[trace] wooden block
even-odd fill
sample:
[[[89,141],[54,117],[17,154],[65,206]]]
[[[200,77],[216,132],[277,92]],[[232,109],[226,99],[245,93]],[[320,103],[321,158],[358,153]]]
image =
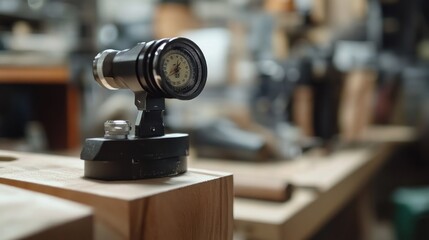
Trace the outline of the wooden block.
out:
[[[92,212],[90,208],[79,204],[43,194],[38,193],[0,184],[0,239],[53,239],[92,239],[93,235],[93,219]]]
[[[87,179],[83,178],[83,161],[77,158],[19,153],[0,151],[0,156],[4,155],[4,159],[16,158],[16,160],[0,162],[0,183],[11,185],[60,197],[93,206],[95,214],[95,239],[232,239],[232,174],[227,174],[193,169],[178,177],[130,181],[116,181],[110,182]]]

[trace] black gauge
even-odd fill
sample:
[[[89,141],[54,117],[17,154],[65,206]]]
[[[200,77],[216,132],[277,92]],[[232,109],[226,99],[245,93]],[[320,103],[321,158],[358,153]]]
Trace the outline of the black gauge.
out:
[[[112,50],[107,50],[97,55],[93,65],[94,76],[97,82],[104,87],[112,90],[127,88],[135,92],[146,92],[151,96],[155,97],[174,98],[185,100],[192,99],[199,95],[205,86],[207,75],[207,67],[205,58],[200,48],[193,42],[188,39],[179,37],[170,39],[163,39],[146,43],[140,43],[133,48],[122,51]]]
[[[203,88],[204,88],[207,76],[207,68],[205,59],[203,54],[197,45],[188,39],[184,38],[174,38],[165,44],[159,52],[157,71],[160,81],[158,81],[163,89],[170,95],[176,98],[183,99],[191,99],[199,95]]]
[[[173,88],[179,91],[186,88],[191,85],[195,84],[194,63],[186,52],[178,50],[171,50],[164,54],[160,60],[161,76],[165,79],[167,84]]]

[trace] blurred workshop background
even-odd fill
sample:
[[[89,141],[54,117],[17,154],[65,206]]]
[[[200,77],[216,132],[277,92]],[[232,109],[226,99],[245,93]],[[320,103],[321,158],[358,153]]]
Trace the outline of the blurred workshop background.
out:
[[[212,165],[198,163],[199,159],[220,159],[238,164],[233,166],[242,169],[251,164],[274,164],[296,162],[303,156],[315,155],[328,157],[340,149],[353,149],[368,145],[368,135],[379,144],[400,138],[388,158],[370,179],[371,223],[365,231],[340,219],[349,219],[362,212],[354,205],[355,212],[350,212],[350,203],[344,204],[304,237],[315,239],[357,239],[429,239],[429,1],[421,0],[150,0],[0,0],[0,148],[19,151],[73,154],[78,155],[84,138],[103,136],[103,122],[109,119],[125,119],[133,122],[137,114],[132,91],[109,91],[97,85],[92,76],[92,58],[103,49],[127,49],[139,42],[169,37],[184,36],[196,42],[204,52],[208,65],[207,85],[201,96],[191,101],[167,100],[166,127],[173,132],[189,132],[192,139],[192,160],[198,168]],[[255,235],[237,223],[235,239],[271,239]],[[411,133],[407,139],[403,140],[404,132]]]

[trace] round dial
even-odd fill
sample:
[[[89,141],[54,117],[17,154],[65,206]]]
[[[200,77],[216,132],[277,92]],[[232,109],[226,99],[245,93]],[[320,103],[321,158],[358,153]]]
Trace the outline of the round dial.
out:
[[[165,98],[175,98],[183,100],[189,100],[194,98],[200,94],[204,87],[207,79],[207,65],[202,51],[193,41],[180,37],[175,38],[163,39],[147,42],[142,42],[131,48],[123,51],[115,50],[106,50],[100,53],[94,58],[93,65],[93,72],[95,80],[103,87],[114,90],[119,89],[129,89],[135,92],[146,92],[150,97]]]
[[[155,87],[162,91],[165,97],[176,98],[184,100],[188,100],[198,96],[204,87],[207,77],[207,65],[203,54],[200,48],[193,42],[191,40],[179,37],[163,41],[158,47],[153,59],[153,65],[149,64],[149,67],[153,66],[153,76]]]
[[[192,80],[192,75],[193,77],[192,70],[191,61],[188,55],[178,50],[170,50],[165,54],[161,60],[163,74],[170,85],[175,88],[180,88],[184,87],[189,84]]]

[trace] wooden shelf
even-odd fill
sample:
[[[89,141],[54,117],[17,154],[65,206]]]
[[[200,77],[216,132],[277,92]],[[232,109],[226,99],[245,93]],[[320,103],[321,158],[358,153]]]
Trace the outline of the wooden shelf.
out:
[[[40,67],[22,66],[17,67],[9,66],[0,66],[0,84],[68,84],[69,80],[69,72],[68,67],[64,66],[47,67],[45,66]]]

